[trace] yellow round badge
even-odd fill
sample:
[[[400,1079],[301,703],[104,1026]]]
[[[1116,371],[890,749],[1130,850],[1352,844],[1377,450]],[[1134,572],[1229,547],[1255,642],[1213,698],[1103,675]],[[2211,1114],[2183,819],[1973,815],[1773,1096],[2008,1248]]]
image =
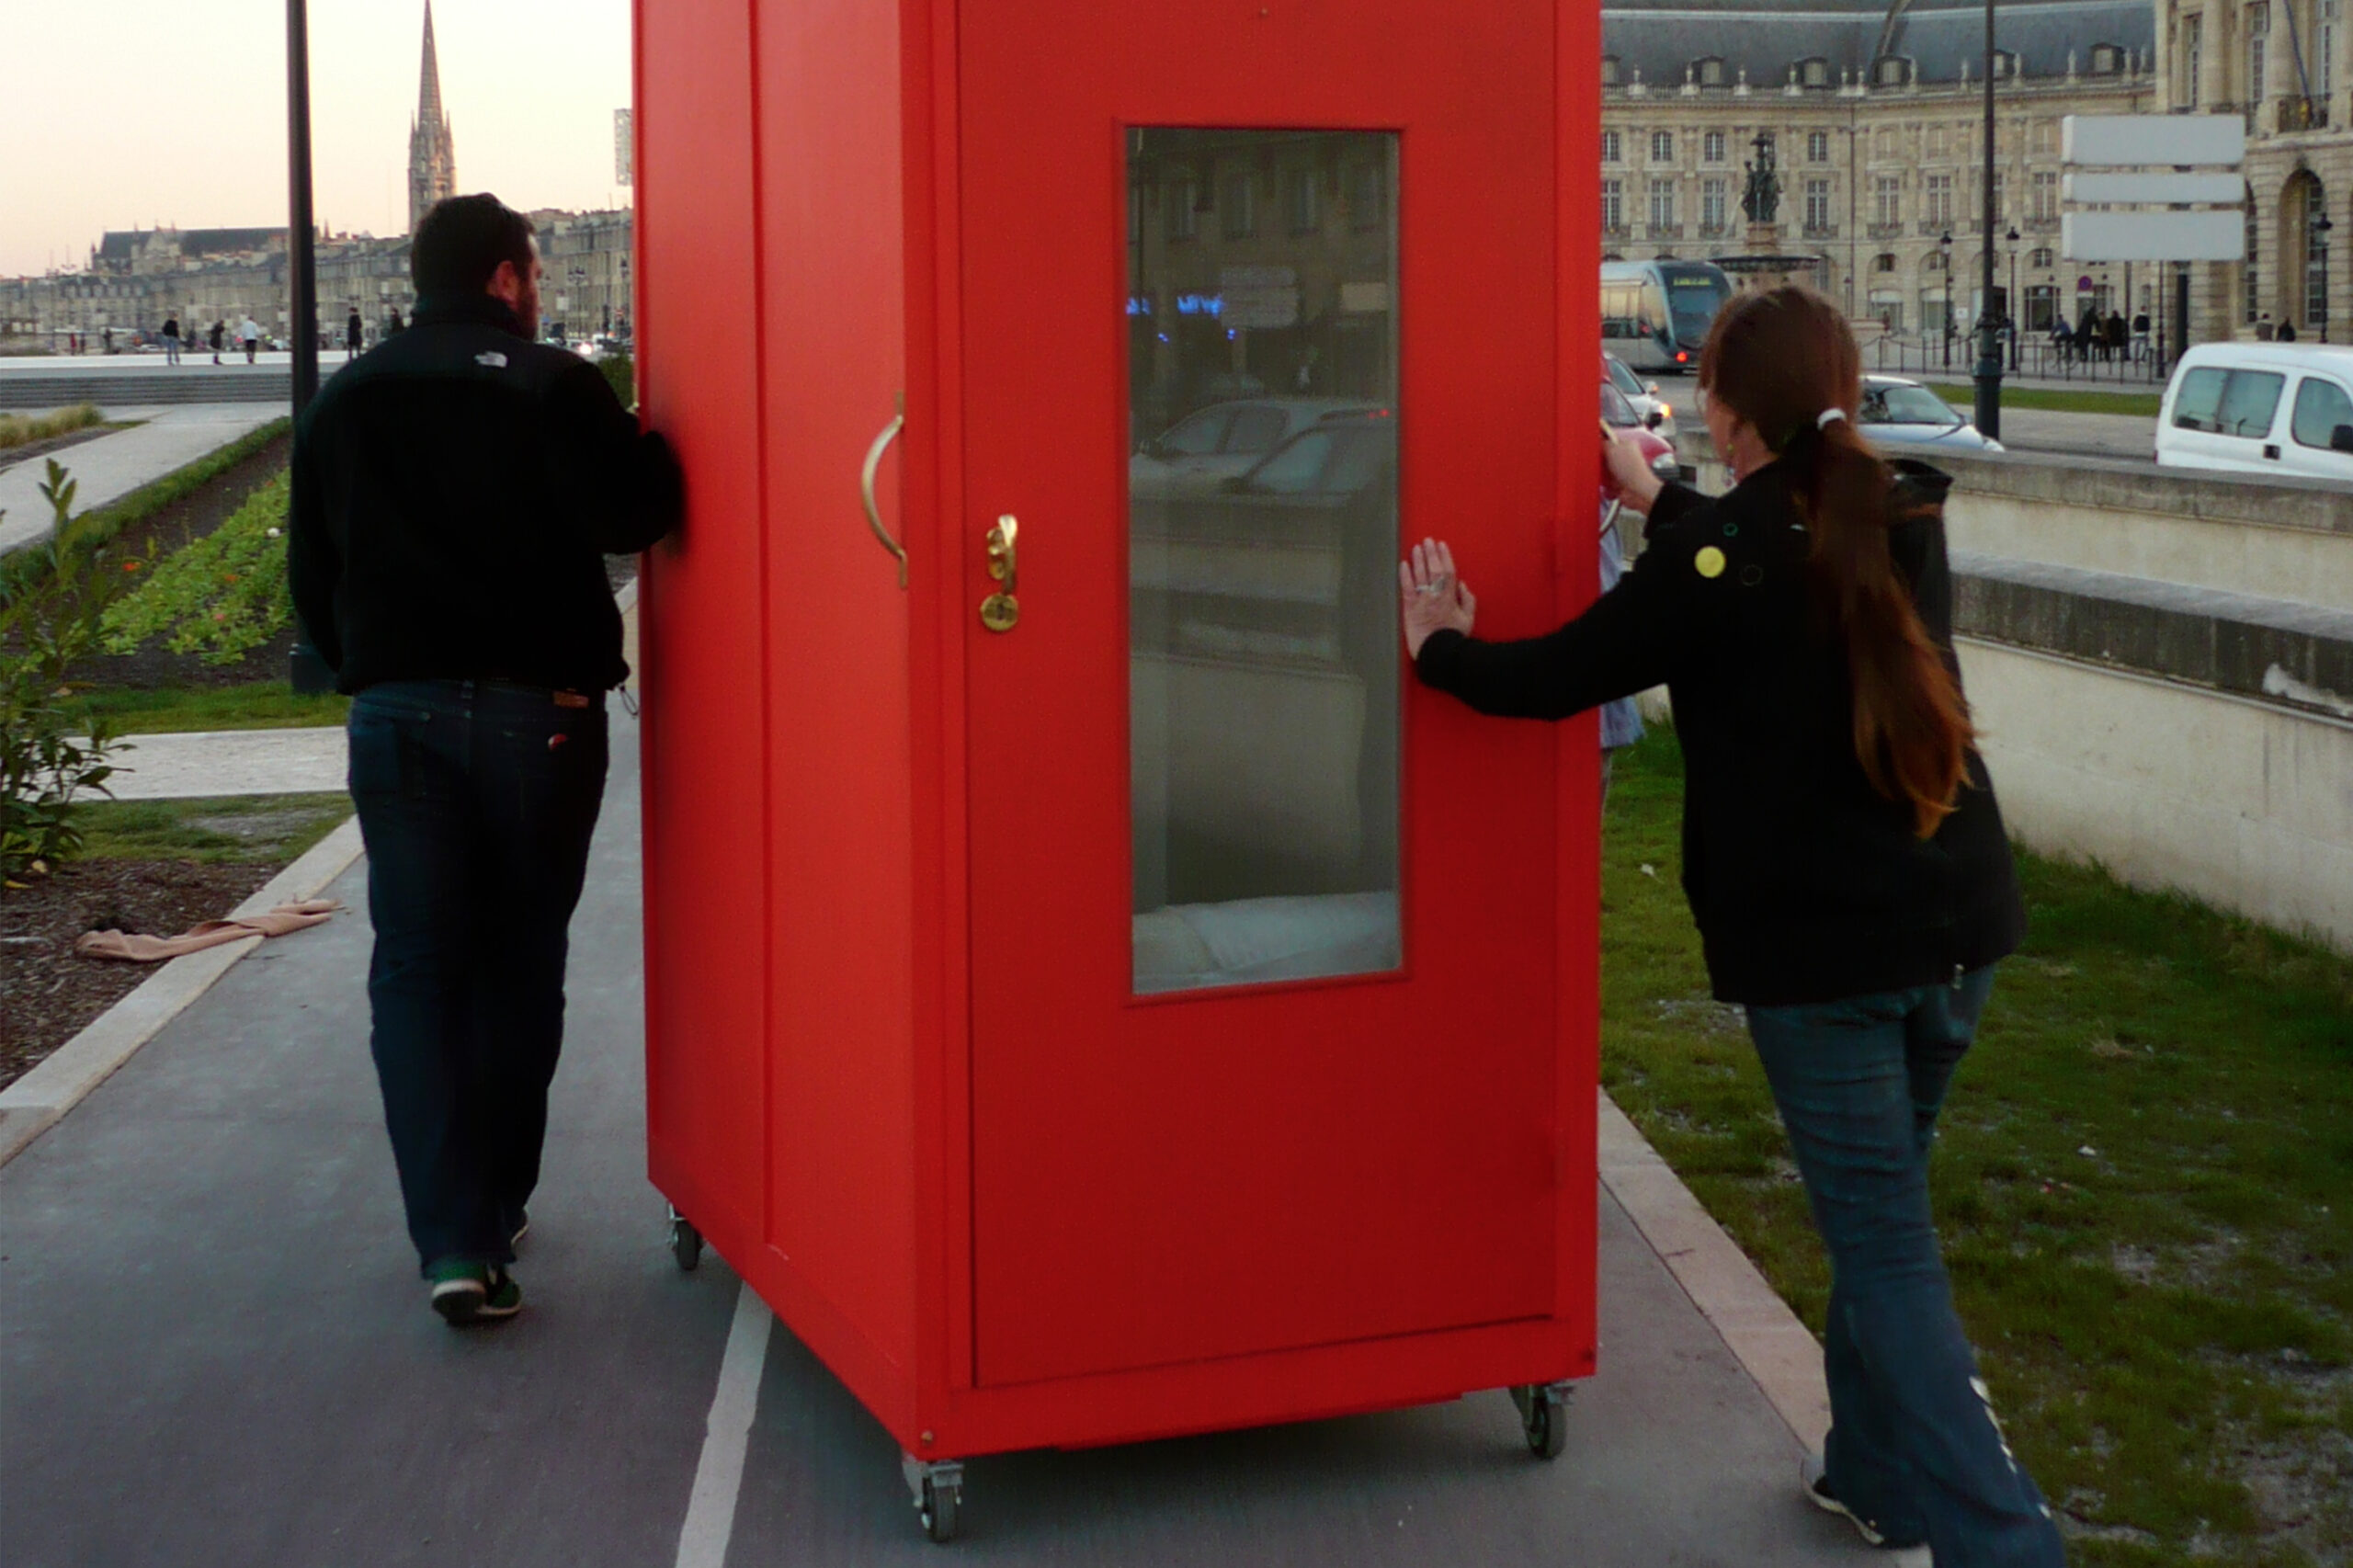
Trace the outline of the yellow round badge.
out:
[[[1703,578],[1712,579],[1721,575],[1726,568],[1726,557],[1718,547],[1709,546],[1699,551],[1694,557],[1694,567]]]

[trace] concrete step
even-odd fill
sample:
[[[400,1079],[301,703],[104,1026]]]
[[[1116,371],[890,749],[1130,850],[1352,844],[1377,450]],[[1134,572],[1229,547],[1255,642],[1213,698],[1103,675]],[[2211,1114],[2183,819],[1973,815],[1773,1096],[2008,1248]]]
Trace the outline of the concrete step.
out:
[[[113,407],[195,403],[290,402],[290,372],[286,367],[215,367],[206,366],[130,373],[0,375],[0,409],[49,409],[87,402]]]

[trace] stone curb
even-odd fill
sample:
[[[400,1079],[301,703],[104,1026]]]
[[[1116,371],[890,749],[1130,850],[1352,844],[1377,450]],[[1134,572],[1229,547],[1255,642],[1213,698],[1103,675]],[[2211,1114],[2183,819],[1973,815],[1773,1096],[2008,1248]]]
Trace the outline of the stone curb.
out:
[[[1695,1305],[1713,1326],[1803,1449],[1818,1452],[1831,1423],[1820,1343],[1606,1094],[1600,1097],[1598,1150],[1601,1180]]]
[[[140,986],[18,1080],[0,1091],[0,1166],[4,1166],[69,1112],[265,938],[256,937],[172,959]],[[233,917],[263,913],[280,904],[314,897],[358,859],[362,847],[357,817],[350,818],[237,907]]]

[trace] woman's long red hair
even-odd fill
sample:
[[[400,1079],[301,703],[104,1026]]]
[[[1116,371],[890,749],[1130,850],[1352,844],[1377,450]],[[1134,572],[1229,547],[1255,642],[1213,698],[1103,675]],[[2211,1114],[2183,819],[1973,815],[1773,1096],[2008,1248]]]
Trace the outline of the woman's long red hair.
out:
[[[1964,700],[1945,656],[1924,624],[1889,548],[1893,474],[1855,428],[1860,389],[1859,351],[1844,317],[1828,300],[1810,289],[1785,287],[1736,297],[1721,310],[1703,351],[1699,376],[1703,392],[1755,427],[1768,447],[1794,462],[1795,498],[1811,538],[1810,563],[1817,602],[1844,645],[1850,675],[1854,753],[1871,786],[1882,796],[1909,807],[1917,836],[1928,838],[1953,808],[1975,735]],[[1847,415],[1822,426],[1819,416],[1833,408]]]

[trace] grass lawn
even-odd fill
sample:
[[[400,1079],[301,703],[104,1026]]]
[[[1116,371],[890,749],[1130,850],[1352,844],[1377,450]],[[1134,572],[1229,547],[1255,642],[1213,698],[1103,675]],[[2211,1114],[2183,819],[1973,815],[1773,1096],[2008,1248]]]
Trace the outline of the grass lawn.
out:
[[[174,801],[92,801],[80,808],[77,819],[85,835],[85,857],[135,859],[183,859],[208,862],[290,862],[313,846],[352,813],[347,795],[324,794]]]
[[[2032,920],[2028,947],[2003,966],[1984,1028],[1948,1100],[1933,1178],[1938,1216],[1960,1303],[2015,1447],[2065,1520],[2072,1562],[2095,1565],[2290,1564],[2353,1562],[2353,960],[2177,898],[2131,892],[2097,869],[2021,858]],[[1713,1003],[1678,882],[1680,756],[1673,732],[1663,728],[1619,760],[1605,844],[1603,1079],[1610,1093],[1812,1327],[1821,1332],[1829,1277],[1769,1096],[1737,1014]]]
[[[2051,389],[2016,386],[2005,382],[2001,403],[2006,409],[2135,415],[2154,418],[2159,411],[2162,392]],[[1966,415],[1973,412],[1975,393],[1973,386],[1966,383],[1935,383],[1932,388],[1939,397]]]
[[[350,699],[339,694],[298,697],[283,680],[217,687],[180,687],[152,688],[104,687],[88,692],[80,701],[85,713],[108,720],[117,734],[130,734],[341,725]]]

